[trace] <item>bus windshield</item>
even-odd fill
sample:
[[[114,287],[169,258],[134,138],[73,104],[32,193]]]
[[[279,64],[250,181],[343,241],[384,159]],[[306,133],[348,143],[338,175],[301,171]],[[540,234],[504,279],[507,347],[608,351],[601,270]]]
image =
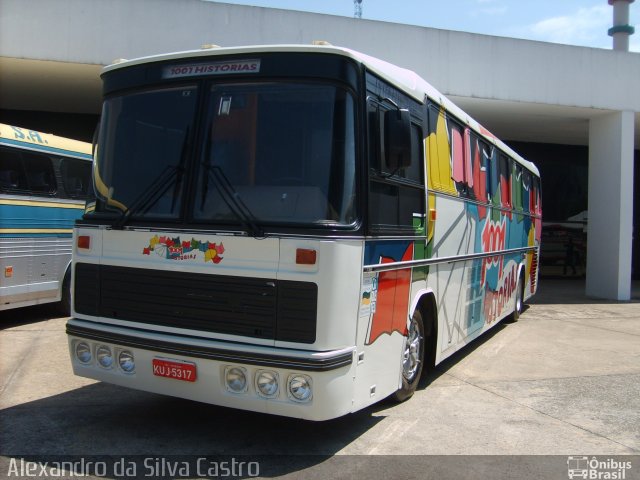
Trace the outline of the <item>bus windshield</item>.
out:
[[[95,179],[96,189],[102,200],[99,210],[120,210],[123,216],[141,219],[181,219],[187,223],[229,225],[351,225],[356,221],[355,204],[355,107],[351,93],[332,85],[313,83],[209,83],[204,94],[199,94],[197,85],[128,94],[108,99],[105,103]],[[201,124],[196,124],[199,97],[205,109]],[[188,191],[192,198],[184,198]],[[191,139],[197,139],[197,147]]]

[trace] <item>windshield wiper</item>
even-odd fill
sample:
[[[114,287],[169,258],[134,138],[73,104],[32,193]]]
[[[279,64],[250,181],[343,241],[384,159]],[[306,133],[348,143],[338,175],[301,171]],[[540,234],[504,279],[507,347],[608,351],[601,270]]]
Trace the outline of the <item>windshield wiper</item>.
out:
[[[201,208],[203,207],[207,194],[209,182],[212,179],[222,198],[233,214],[243,223],[249,234],[255,238],[264,238],[264,232],[261,227],[257,224],[257,219],[242,199],[240,195],[235,189],[224,173],[220,166],[203,165],[208,173],[204,186],[201,202]]]
[[[133,202],[122,214],[118,220],[113,224],[113,228],[122,229],[132,215],[138,213],[144,213],[150,209],[167,191],[174,182],[177,189],[183,176],[190,129],[186,128],[185,135],[181,146],[180,161],[178,166],[168,165],[163,171]],[[176,190],[172,196],[171,211],[175,208],[176,200]]]
[[[163,171],[136,199],[121,215],[113,224],[113,228],[121,229],[128,221],[130,217],[134,214],[148,211],[167,191],[175,182],[177,187],[179,183],[184,170],[182,166],[167,166]],[[171,211],[175,207],[176,195],[174,194],[172,199]]]

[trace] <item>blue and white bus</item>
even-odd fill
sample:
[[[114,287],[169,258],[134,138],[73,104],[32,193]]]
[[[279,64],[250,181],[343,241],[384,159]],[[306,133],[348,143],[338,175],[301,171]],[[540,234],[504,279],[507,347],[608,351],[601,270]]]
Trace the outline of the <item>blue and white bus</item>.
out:
[[[107,67],[102,75],[105,95],[94,173],[96,208],[76,224],[73,271],[74,309],[66,328],[74,374],[120,385],[229,407],[322,421],[356,411],[391,395],[400,402],[414,394],[422,371],[440,362],[508,316],[517,318],[536,289],[541,219],[539,171],[414,73],[352,50],[324,45],[288,45],[206,49],[142,58]]]
[[[4,310],[50,302],[60,302],[61,314],[70,315],[70,271],[73,223],[83,214],[86,200],[93,197],[91,179],[92,161],[91,144],[0,123],[0,310]]]

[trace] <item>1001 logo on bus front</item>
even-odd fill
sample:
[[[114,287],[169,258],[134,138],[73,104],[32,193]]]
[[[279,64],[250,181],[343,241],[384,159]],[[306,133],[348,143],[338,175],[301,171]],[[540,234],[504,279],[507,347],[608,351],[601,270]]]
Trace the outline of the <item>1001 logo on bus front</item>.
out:
[[[205,263],[210,261],[214,264],[219,264],[223,259],[222,255],[225,251],[223,243],[204,242],[194,239],[181,241],[180,237],[176,237],[160,236],[156,235],[150,239],[148,246],[143,248],[143,255],[150,255],[152,252],[163,258],[174,260],[194,260],[201,256],[203,257]]]

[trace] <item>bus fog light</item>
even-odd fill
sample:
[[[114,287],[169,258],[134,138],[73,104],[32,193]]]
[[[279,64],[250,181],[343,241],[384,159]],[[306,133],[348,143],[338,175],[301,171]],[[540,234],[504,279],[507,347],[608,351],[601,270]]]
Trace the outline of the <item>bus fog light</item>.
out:
[[[256,373],[256,388],[260,395],[269,398],[276,396],[278,392],[278,374],[274,372],[270,371],[263,370]]]
[[[288,391],[290,398],[302,402],[311,400],[312,394],[311,378],[306,375],[293,375],[289,377],[288,384]]]
[[[96,358],[99,365],[104,368],[110,368],[113,364],[113,355],[111,350],[108,346],[100,345],[96,350]]]
[[[239,367],[225,367],[225,384],[228,390],[234,393],[243,393],[247,391],[247,378],[246,369]]]
[[[92,359],[92,355],[90,346],[84,342],[78,342],[75,346],[75,353],[76,357],[80,362],[84,364],[88,364]]]
[[[118,353],[118,363],[122,371],[126,373],[133,373],[135,370],[135,365],[133,353],[125,350]]]

